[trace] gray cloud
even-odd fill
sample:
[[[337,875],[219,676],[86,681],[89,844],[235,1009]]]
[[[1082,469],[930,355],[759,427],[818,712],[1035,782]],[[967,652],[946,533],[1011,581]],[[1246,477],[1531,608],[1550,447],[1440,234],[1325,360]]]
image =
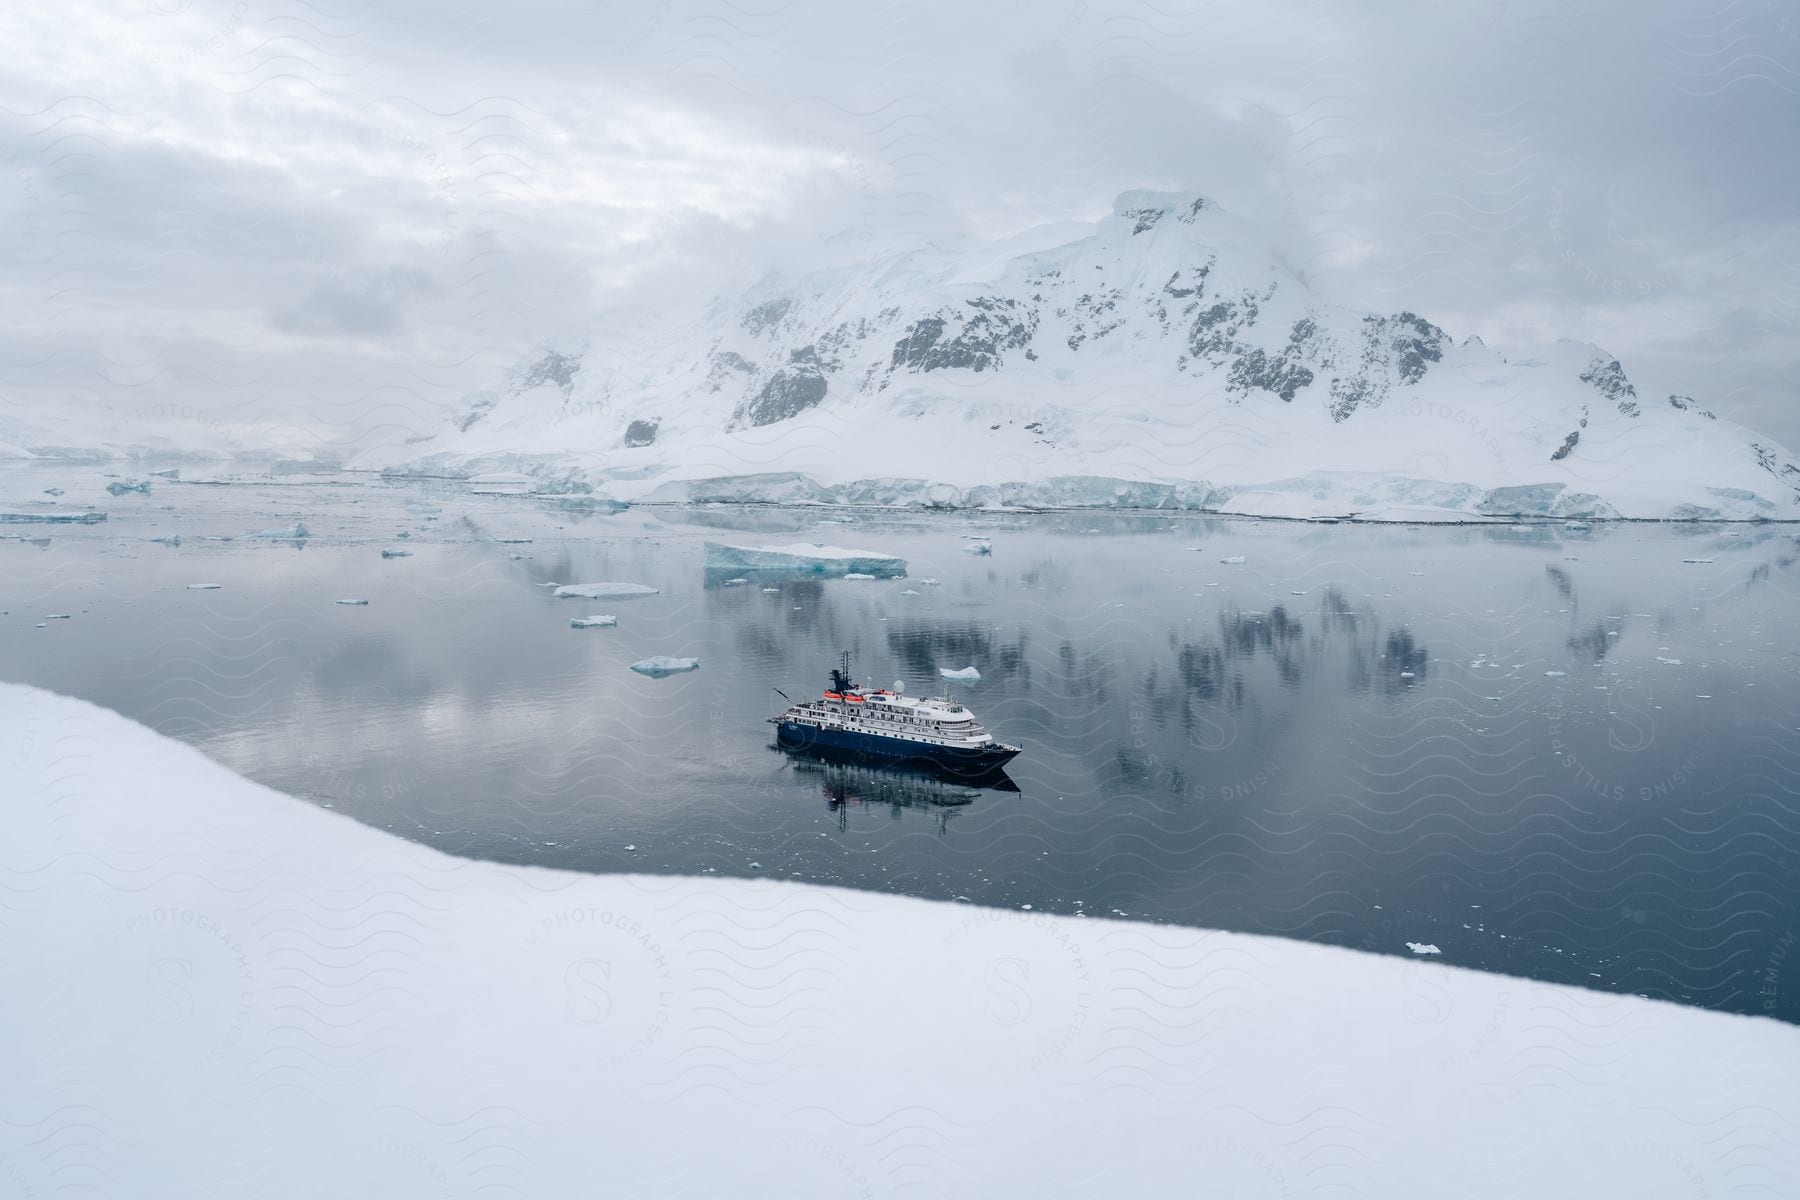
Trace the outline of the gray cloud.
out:
[[[761,12],[702,0],[593,8],[560,2],[450,10],[421,3],[326,11],[294,0],[174,0],[1,16],[14,67],[0,84],[0,288],[9,314],[0,338],[7,415],[144,410],[183,396],[245,430],[350,443],[418,431],[533,344],[657,321],[776,269],[790,275],[928,241],[997,236],[1048,221],[1090,220],[1129,186],[1197,188],[1261,222],[1313,286],[1349,304],[1419,310],[1460,334],[1518,347],[1564,336],[1600,341],[1649,386],[1694,393],[1717,410],[1800,445],[1800,235],[1792,199],[1800,179],[1800,22],[1762,3],[1698,12],[1669,3],[1497,1],[1467,6],[1019,3],[846,6],[802,2]]]

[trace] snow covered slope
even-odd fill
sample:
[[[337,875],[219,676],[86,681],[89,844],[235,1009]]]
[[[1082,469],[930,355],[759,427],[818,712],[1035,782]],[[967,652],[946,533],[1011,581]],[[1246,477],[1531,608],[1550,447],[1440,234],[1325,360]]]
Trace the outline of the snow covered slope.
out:
[[[175,1197],[972,1196],[1469,1197],[1790,1195],[1800,1168],[1800,1030],[1780,1024],[1292,941],[934,903],[771,881],[582,875],[457,860],[262,788],[116,714],[35,689],[0,684],[0,962],[0,1195]]]
[[[1800,518],[1800,462],[1783,448],[1718,420],[1692,399],[1640,390],[1612,356],[1592,345],[1561,342],[1529,357],[1511,359],[1471,338],[1458,342],[1422,314],[1353,312],[1317,298],[1254,226],[1197,195],[1131,191],[1082,239],[1055,230],[994,245],[934,246],[852,270],[765,283],[688,324],[672,321],[649,339],[600,330],[580,345],[541,348],[426,441],[364,455],[361,465],[464,473],[509,468],[558,479],[576,476],[626,498],[820,501],[842,503],[1043,504],[1210,507],[1278,515],[1346,515],[1402,509],[1497,515]]]

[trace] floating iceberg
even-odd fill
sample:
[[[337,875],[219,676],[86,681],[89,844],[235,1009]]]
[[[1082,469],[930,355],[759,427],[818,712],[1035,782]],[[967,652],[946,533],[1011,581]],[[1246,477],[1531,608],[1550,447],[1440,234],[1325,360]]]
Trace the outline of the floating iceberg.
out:
[[[609,614],[596,614],[585,617],[573,618],[569,621],[571,628],[580,629],[617,626],[617,616]]]
[[[969,541],[959,548],[965,553],[981,556],[991,556],[992,548],[991,544],[985,541]]]
[[[186,586],[187,590],[219,590],[222,586],[217,583],[193,583]]]
[[[107,521],[107,513],[95,511],[81,511],[79,512],[0,512],[0,524],[31,523],[69,523],[92,524]]]
[[[565,599],[619,599],[643,597],[658,594],[658,589],[645,585],[622,582],[603,582],[591,584],[569,584],[557,586],[552,593],[554,597]]]
[[[59,497],[65,494],[64,488],[59,487],[43,488],[43,494],[55,497]]]
[[[1246,557],[1242,555],[1234,555],[1221,558],[1220,563],[1224,565],[1240,565],[1246,563]]]
[[[153,543],[162,544],[174,547],[179,547],[182,543],[182,538],[178,535],[165,535],[151,538],[148,540]]]
[[[380,555],[385,559],[394,559],[408,557],[412,556],[413,552],[409,550],[383,549]]]
[[[1716,561],[1712,558],[1702,558],[1697,557],[1693,558],[1684,558],[1680,561],[1685,564],[1711,564]]]
[[[112,496],[121,496],[132,493],[148,495],[150,491],[150,482],[146,480],[133,482],[115,481],[107,485],[106,489]]]
[[[1416,955],[1441,955],[1441,950],[1434,944],[1414,942],[1408,941],[1405,946]]]
[[[336,605],[351,606],[367,606],[370,602],[365,598],[342,598],[335,601]]]
[[[978,669],[972,665],[961,669],[943,668],[939,670],[940,676],[947,680],[963,682],[973,682],[981,680],[981,675]]]
[[[310,537],[310,533],[301,522],[296,522],[292,527],[263,530],[254,532],[250,536],[260,538],[278,540],[304,540]]]
[[[640,674],[655,678],[697,670],[701,664],[699,658],[680,658],[659,655],[631,664],[630,669]]]
[[[899,557],[870,551],[829,546],[815,543],[800,543],[782,546],[757,547],[708,542],[705,546],[705,569],[710,572],[782,571],[834,577],[857,574],[869,577],[897,577],[906,574],[906,562]]]
[[[843,576],[844,579],[850,581],[868,581],[873,580],[877,577],[871,574],[859,572],[851,572]]]

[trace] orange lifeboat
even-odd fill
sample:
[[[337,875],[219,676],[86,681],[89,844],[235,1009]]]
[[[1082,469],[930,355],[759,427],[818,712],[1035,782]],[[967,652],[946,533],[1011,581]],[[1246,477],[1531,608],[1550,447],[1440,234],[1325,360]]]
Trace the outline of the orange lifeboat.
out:
[[[823,699],[830,701],[839,701],[843,700],[843,696],[835,692],[827,691],[823,693]]]
[[[851,694],[844,697],[848,702],[859,704],[865,702],[864,697],[859,695]]]

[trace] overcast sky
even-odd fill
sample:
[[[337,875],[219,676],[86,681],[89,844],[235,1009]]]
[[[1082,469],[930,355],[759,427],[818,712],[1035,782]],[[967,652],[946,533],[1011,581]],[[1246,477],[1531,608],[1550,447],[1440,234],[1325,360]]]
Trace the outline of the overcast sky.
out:
[[[1335,301],[1417,313],[1517,351],[1563,335],[1600,342],[1648,389],[1682,390],[1800,447],[1800,8],[1758,0],[1699,6],[1656,0],[1490,0],[1472,3],[901,3],[399,3],[363,0],[121,0],[105,5],[8,5],[0,10],[0,255],[4,255],[3,409],[41,421],[78,409],[167,417],[171,432],[241,430],[251,441],[391,437],[427,429],[445,400],[485,383],[540,339],[565,341],[751,281],[771,267],[795,272],[928,240],[1005,234],[1047,221],[1098,218],[1118,191],[1141,186],[1200,190],[1265,225],[1292,265]]]

